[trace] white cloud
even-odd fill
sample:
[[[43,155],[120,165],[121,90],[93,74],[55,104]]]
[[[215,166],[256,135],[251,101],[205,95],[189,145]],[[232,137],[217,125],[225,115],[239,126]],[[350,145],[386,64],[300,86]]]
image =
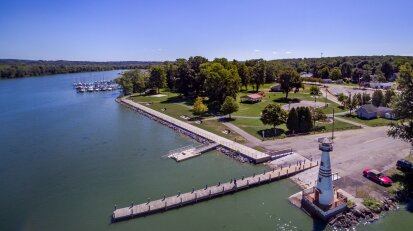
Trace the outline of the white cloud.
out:
[[[261,50],[257,49],[252,50],[256,53],[261,52],[259,51]]]
[[[290,51],[286,51],[285,54],[292,54],[294,52]]]
[[[272,54],[276,55],[276,54],[280,53],[276,51],[272,51]]]

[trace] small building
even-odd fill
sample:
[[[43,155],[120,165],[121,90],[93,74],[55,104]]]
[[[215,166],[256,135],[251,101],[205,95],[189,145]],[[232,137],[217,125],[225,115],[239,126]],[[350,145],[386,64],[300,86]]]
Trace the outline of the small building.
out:
[[[301,78],[312,78],[313,77],[313,73],[305,72],[301,72],[300,75]]]
[[[242,96],[241,98],[241,102],[244,103],[254,103],[261,102],[263,97],[262,95],[258,94],[249,94],[251,95]]]
[[[379,82],[371,81],[369,84],[371,88],[378,89],[382,89],[386,90],[390,89],[394,89],[395,87],[394,83],[388,82],[389,83],[385,83]]]
[[[395,118],[395,116],[391,109],[387,107],[375,107],[374,105],[370,104],[367,104],[363,105],[356,110],[357,116],[358,117],[364,119],[373,119],[378,117],[388,118]],[[388,114],[387,117],[386,116],[386,114]]]
[[[372,119],[377,118],[377,109],[374,105],[370,104],[366,104],[361,106],[356,110],[357,116],[358,117],[364,119]]]
[[[270,92],[282,92],[281,86],[282,85],[278,84],[276,85],[275,85],[270,88]]]

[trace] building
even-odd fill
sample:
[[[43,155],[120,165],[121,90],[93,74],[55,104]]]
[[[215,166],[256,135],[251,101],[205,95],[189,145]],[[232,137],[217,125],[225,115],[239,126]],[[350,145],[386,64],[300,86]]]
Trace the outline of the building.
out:
[[[330,152],[333,151],[332,141],[328,138],[323,138],[319,145],[319,149],[322,153],[316,187],[314,187],[307,189],[302,192],[302,205],[305,210],[311,214],[315,215],[323,220],[327,220],[334,216],[347,210],[347,198],[343,194],[338,192],[333,185],[332,173],[330,157]]]
[[[358,117],[364,119],[373,119],[378,117],[388,118],[395,118],[395,116],[391,109],[387,107],[375,107],[374,105],[370,104],[366,104],[361,106],[356,110],[357,116]],[[387,117],[386,116],[386,114],[388,114]]]
[[[282,92],[281,86],[282,85],[278,84],[276,85],[275,85],[270,88],[270,92]]]
[[[241,102],[244,103],[254,103],[261,102],[263,97],[262,95],[258,94],[249,94],[251,95],[242,96],[241,98]]]
[[[394,83],[389,82],[387,83],[378,82],[374,81],[371,81],[369,84],[370,87],[376,89],[382,89],[386,90],[390,89],[394,89],[395,87]]]
[[[332,79],[321,79],[321,83],[333,83]]]
[[[301,72],[300,75],[300,77],[305,78],[312,78],[313,77],[313,73],[305,72]]]

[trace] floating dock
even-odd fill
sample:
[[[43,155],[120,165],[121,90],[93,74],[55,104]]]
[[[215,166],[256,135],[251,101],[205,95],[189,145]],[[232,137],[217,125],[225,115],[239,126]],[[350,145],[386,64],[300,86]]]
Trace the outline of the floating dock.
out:
[[[171,151],[171,153],[167,156],[177,161],[178,162],[192,158],[198,156],[215,148],[220,144],[214,143],[212,143],[207,145],[202,145],[198,147],[193,147],[183,148]]]
[[[112,222],[116,222],[133,218],[136,218],[153,214],[184,206],[219,197],[228,194],[230,194],[253,187],[279,180],[286,177],[313,167],[318,166],[318,162],[304,161],[305,162],[286,166],[259,174],[239,179],[231,180],[230,182],[222,183],[212,186],[207,186],[201,189],[194,189],[190,192],[183,193],[179,193],[176,195],[152,201],[149,200],[144,203],[136,205],[132,204],[130,206],[123,208],[115,209],[112,214]]]
[[[256,150],[246,146],[225,138],[197,127],[190,124],[157,111],[150,108],[142,105],[131,100],[126,97],[121,98],[121,102],[126,104],[139,110],[143,111],[152,115],[167,122],[186,130],[192,133],[216,143],[222,146],[232,150],[246,157],[256,164],[260,163],[265,162],[271,159],[271,156],[262,152]]]

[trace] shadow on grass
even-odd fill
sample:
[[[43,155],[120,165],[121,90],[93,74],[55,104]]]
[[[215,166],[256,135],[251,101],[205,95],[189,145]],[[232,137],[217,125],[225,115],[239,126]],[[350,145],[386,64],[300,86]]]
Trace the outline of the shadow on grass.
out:
[[[280,97],[282,98],[278,98],[272,101],[274,101],[274,102],[287,104],[290,103],[299,103],[301,100],[297,98],[290,98]]]
[[[192,106],[195,100],[196,99],[192,98],[181,96],[172,96],[174,97],[169,97],[168,99],[161,102],[162,103],[182,103],[189,106]]]
[[[218,121],[221,122],[230,122],[235,121],[235,118],[223,117],[221,118],[219,118]]]
[[[286,134],[286,131],[283,129],[277,128],[276,127],[275,132],[273,128],[268,128],[270,129],[266,129],[258,130],[257,133],[260,137],[269,138],[276,138]]]

